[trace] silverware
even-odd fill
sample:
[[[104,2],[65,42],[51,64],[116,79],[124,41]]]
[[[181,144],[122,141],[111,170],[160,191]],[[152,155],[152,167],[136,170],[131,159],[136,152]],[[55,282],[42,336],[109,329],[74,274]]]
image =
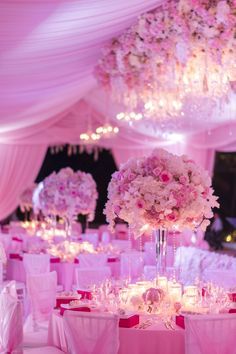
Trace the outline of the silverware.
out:
[[[145,329],[151,325],[152,323],[152,321],[148,320],[144,322],[135,326],[134,328],[139,329]]]
[[[171,320],[167,321],[164,322],[166,328],[170,330],[175,330],[175,328]]]

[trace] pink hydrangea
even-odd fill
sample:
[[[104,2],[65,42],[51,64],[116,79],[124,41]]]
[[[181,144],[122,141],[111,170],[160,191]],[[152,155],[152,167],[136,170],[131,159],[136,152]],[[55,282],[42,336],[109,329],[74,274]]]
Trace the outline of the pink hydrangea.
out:
[[[32,208],[33,204],[32,200],[33,196],[33,193],[37,185],[33,183],[31,186],[24,190],[22,194],[20,196],[20,208],[22,212],[28,211]]]

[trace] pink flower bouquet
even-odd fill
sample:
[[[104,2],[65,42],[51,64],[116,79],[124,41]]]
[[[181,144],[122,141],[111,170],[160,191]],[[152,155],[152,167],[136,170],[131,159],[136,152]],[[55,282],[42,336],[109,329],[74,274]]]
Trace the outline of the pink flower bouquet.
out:
[[[33,206],[33,200],[32,202],[33,193],[37,185],[36,184],[32,184],[31,186],[24,190],[22,194],[20,196],[20,208],[22,212],[30,211],[30,210]]]
[[[80,171],[75,172],[70,168],[65,168],[56,173],[54,172],[41,183],[39,184],[38,191],[36,191],[34,200],[35,202],[34,207],[38,210],[40,209],[45,216],[60,216],[72,220],[77,214],[88,215],[90,221],[94,220],[94,214],[96,206],[96,202],[98,195],[96,188],[96,184],[91,174]]]
[[[186,228],[194,229],[200,226],[204,231],[209,223],[209,219],[213,216],[212,211],[212,207],[218,207],[217,197],[213,196],[213,190],[211,187],[211,180],[206,171],[196,165],[194,161],[185,156],[177,156],[161,149],[156,149],[148,157],[136,158],[130,159],[128,162],[121,166],[120,170],[114,173],[108,188],[108,201],[104,211],[111,228],[113,229],[115,221],[117,217],[127,222],[135,237],[140,236],[144,231],[162,228],[167,229],[173,229],[181,231]]]
[[[165,294],[163,290],[160,288],[149,288],[143,293],[142,297],[145,303],[148,304],[152,305],[155,304],[160,304],[160,303],[164,298]]]

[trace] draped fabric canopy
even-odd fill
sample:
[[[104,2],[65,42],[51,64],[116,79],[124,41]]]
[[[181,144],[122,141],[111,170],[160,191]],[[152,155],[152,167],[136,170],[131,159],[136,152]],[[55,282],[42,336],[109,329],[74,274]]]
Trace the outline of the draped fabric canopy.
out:
[[[93,69],[99,58],[102,46],[111,38],[119,34],[134,22],[138,15],[157,6],[163,0],[131,0],[127,1],[107,0],[1,0],[0,5],[0,165],[2,175],[0,181],[0,219],[4,218],[17,207],[19,195],[34,180],[41,165],[48,145],[60,143],[79,143],[79,134],[87,129],[89,118],[95,127],[106,121],[108,116],[111,120],[115,120],[115,114],[123,108],[108,102],[106,96],[96,85],[93,75]],[[234,150],[236,126],[233,124],[235,108],[232,104],[228,104],[225,110],[210,106],[204,113],[187,111],[183,120],[174,124],[168,123],[165,127],[170,133],[167,137],[161,129],[161,124],[145,123],[135,126],[119,125],[120,133],[116,138],[100,141],[102,146],[113,149],[117,162],[124,162],[128,157],[139,155],[160,145],[178,153],[186,152],[206,167],[211,168],[214,149]]]

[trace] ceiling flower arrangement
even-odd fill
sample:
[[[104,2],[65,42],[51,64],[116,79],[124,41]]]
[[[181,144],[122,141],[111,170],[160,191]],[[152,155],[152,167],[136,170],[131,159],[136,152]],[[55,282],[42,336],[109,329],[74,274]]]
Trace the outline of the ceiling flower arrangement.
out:
[[[95,69],[95,75],[99,83],[106,88],[112,91],[116,99],[134,109],[141,104],[144,110],[152,107],[153,111],[161,114],[162,110],[172,115],[181,110],[184,98],[189,94],[207,96],[216,99],[223,97],[230,91],[231,83],[236,80],[236,0],[182,0],[178,2],[171,0],[154,10],[141,15],[133,26],[127,30],[119,37],[113,39],[103,50],[101,59]]]

